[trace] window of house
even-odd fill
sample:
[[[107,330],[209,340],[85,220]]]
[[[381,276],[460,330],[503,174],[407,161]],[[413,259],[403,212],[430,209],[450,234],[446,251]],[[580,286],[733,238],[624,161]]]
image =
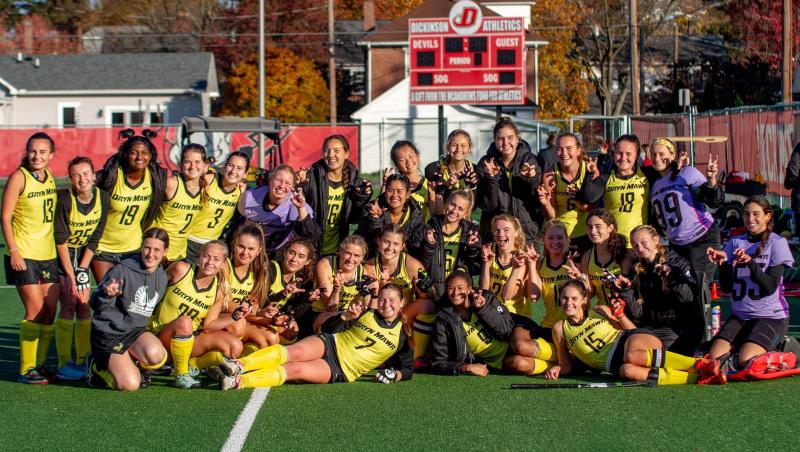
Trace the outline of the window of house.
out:
[[[60,102],[57,104],[58,114],[58,126],[63,127],[77,127],[79,120],[79,110],[80,104],[73,102]]]
[[[163,113],[159,112],[151,112],[149,113],[150,119],[150,124],[153,125],[158,125],[163,124]]]
[[[144,112],[138,111],[134,111],[130,112],[130,119],[131,125],[137,126],[138,125],[143,125],[145,116]]]
[[[125,124],[125,116],[124,112],[112,112],[111,115],[111,125],[114,126],[124,126]]]

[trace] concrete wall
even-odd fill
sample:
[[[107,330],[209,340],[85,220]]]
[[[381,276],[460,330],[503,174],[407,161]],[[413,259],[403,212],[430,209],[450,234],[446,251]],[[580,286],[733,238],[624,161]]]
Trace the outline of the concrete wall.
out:
[[[37,127],[57,127],[60,123],[60,106],[72,104],[77,108],[77,125],[84,126],[111,125],[111,112],[132,112],[139,111],[164,113],[164,123],[179,123],[185,115],[200,115],[210,110],[210,102],[206,99],[205,106],[199,94],[175,96],[33,96],[18,96],[13,99],[10,116],[2,125],[20,127],[32,126]],[[145,114],[145,122],[149,123],[149,115]]]

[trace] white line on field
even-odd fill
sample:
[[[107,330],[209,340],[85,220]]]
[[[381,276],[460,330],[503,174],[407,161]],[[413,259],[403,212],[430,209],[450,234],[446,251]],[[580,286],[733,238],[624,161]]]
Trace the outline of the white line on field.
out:
[[[271,388],[258,388],[253,391],[248,402],[237,419],[226,441],[221,450],[223,452],[238,452],[242,450],[250,430],[259,411],[265,401],[270,389]]]

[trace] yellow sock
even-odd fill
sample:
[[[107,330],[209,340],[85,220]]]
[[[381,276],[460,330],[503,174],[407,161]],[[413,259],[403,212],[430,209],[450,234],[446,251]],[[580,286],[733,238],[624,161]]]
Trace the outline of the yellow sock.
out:
[[[188,373],[189,359],[191,358],[191,354],[194,342],[194,336],[190,336],[188,337],[173,337],[170,341],[170,348],[173,360],[173,374],[176,376]]]
[[[79,320],[76,321],[75,335],[76,365],[79,366],[84,365],[84,358],[91,350],[90,331],[91,333],[91,319]]]
[[[39,340],[37,346],[37,353],[36,362],[38,366],[45,363],[47,356],[55,331],[55,325],[44,325],[40,324],[39,329]]]
[[[647,350],[647,360],[646,367],[654,367],[669,368],[675,370],[686,370],[693,369],[698,359],[659,349]]]
[[[415,319],[413,323],[414,356],[415,359],[428,354],[431,340],[434,329],[435,320],[437,316],[436,314],[420,314]]]
[[[24,375],[31,369],[36,368],[36,358],[38,345],[40,325],[31,321],[23,320],[20,326],[20,332],[19,336],[20,346],[20,375]]]
[[[282,385],[286,380],[286,370],[281,366],[269,367],[247,373],[241,376],[238,388],[274,387]]]
[[[270,367],[279,366],[287,362],[288,355],[286,349],[283,345],[276,344],[257,351],[239,360],[246,372]]]
[[[240,356],[240,358],[251,354],[259,350],[260,349],[257,344],[251,342],[247,342],[249,343],[244,344],[243,350]]]
[[[541,374],[545,372],[550,368],[557,364],[557,362],[547,361],[536,358],[534,358],[533,361],[534,366],[533,370],[528,375],[537,375]]]
[[[116,387],[114,383],[114,379],[112,375],[109,370],[97,370],[96,366],[93,366],[93,370],[97,375],[101,377],[106,384],[111,388],[116,389]]]
[[[657,384],[662,385],[694,384],[697,380],[697,375],[694,373],[687,372],[683,370],[678,370],[670,368],[659,368],[658,371]]]
[[[223,363],[223,354],[218,351],[212,351],[204,354],[198,357],[192,358],[189,361],[189,365],[195,368],[200,369],[206,369],[215,366],[217,366]]]
[[[150,371],[159,369],[164,366],[168,358],[168,354],[165,352],[163,357],[161,361],[159,363],[151,364],[147,364],[145,363],[140,361],[139,364],[140,367],[145,370]]]
[[[553,361],[557,359],[556,350],[553,344],[542,338],[538,338],[534,340],[538,346],[538,351],[536,355],[536,359],[546,361]]]
[[[55,330],[56,348],[58,359],[58,367],[60,368],[66,365],[72,358],[72,344],[74,325],[74,321],[71,319],[58,318],[55,323]]]

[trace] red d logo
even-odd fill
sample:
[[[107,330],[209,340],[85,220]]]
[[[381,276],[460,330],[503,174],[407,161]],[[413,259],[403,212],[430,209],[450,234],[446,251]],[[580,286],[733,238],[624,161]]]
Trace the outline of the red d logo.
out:
[[[460,35],[471,35],[477,31],[480,27],[482,22],[482,13],[479,5],[473,1],[469,0],[461,0],[454,4],[450,11],[449,18],[450,24],[454,31]]]

